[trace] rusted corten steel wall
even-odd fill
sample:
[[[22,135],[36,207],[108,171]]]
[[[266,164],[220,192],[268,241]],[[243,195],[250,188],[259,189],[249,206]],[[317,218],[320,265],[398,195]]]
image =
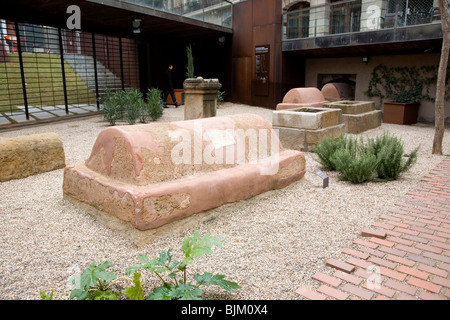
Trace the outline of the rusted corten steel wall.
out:
[[[246,104],[275,108],[276,104],[282,99],[281,79],[283,66],[281,45],[282,5],[281,1],[272,0],[243,1],[234,5],[233,16],[233,86],[232,99]]]

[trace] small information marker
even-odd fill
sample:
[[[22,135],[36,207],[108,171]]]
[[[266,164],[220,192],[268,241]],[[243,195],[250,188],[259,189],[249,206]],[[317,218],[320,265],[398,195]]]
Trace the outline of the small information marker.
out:
[[[329,187],[328,186],[329,182],[329,178],[323,171],[319,170],[318,170],[314,173],[317,175],[323,180],[323,188]]]

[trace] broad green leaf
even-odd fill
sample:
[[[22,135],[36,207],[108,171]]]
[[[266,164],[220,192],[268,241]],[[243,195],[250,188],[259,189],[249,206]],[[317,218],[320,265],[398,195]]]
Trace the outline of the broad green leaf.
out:
[[[150,263],[149,262],[149,257],[145,255],[142,255],[138,257],[138,259],[141,263],[146,264]]]
[[[108,272],[104,270],[108,269],[111,265],[111,261],[106,261],[101,264],[97,266],[95,263],[90,264],[88,268],[82,271],[81,277],[72,276],[72,283],[78,287],[71,291],[70,299],[77,298],[78,300],[82,300],[86,299],[89,289],[96,286],[99,279],[107,281],[115,280],[116,276],[113,272]]]
[[[152,293],[145,299],[152,300],[201,300],[200,295],[204,292],[200,289],[191,285],[191,283],[185,283],[187,284],[181,282],[177,287],[163,287],[165,286],[155,288]]]
[[[180,270],[184,269],[186,265],[191,264],[194,258],[200,257],[209,254],[213,254],[212,247],[214,246],[221,247],[224,242],[222,238],[213,236],[212,237],[209,233],[202,237],[200,237],[200,232],[197,230],[190,238],[188,237],[185,238],[182,244],[182,250],[185,254],[185,258],[179,267]]]
[[[186,283],[180,283],[171,293],[171,295],[179,300],[202,300],[200,296],[203,292],[202,290],[196,287],[193,287],[190,282]]]
[[[98,289],[96,290],[90,291],[86,300],[117,300],[118,296],[116,292],[110,290],[102,291]]]
[[[53,298],[54,290],[52,290],[49,296],[45,291],[40,291],[40,294],[41,300],[53,300]]]
[[[171,300],[172,298],[171,294],[170,296],[171,289],[163,286],[162,287],[158,287],[154,288],[152,293],[148,296],[145,298],[148,300]]]
[[[180,271],[175,268],[179,265],[179,261],[172,261],[172,257],[171,253],[173,249],[166,250],[161,251],[158,257],[150,260],[147,256],[144,255],[139,257],[138,260],[143,264],[141,265],[129,267],[126,270],[126,274],[129,275],[135,272],[140,269],[144,269],[151,273],[156,273],[161,274],[165,272],[169,272],[169,278],[175,278],[176,274]]]
[[[142,255],[138,257],[139,262],[143,263],[141,264],[143,265],[135,265],[127,268],[125,273],[127,274],[125,275],[129,275],[136,272],[137,270],[141,269],[145,269],[150,272],[154,272],[155,271],[154,268],[156,264],[156,263],[155,259],[150,260],[148,256],[144,255]]]
[[[131,300],[144,300],[144,293],[145,293],[142,287],[142,282],[140,282],[140,278],[141,274],[137,273],[134,273],[134,278],[133,283],[134,281],[135,286],[129,287],[125,289],[124,288],[123,294]]]
[[[225,279],[224,281],[225,275],[218,275],[220,274],[214,275],[214,276],[210,273],[205,272],[204,274],[195,274],[194,278],[200,286],[201,285],[217,285],[230,292],[234,290],[241,289],[241,288],[237,283],[226,280]]]

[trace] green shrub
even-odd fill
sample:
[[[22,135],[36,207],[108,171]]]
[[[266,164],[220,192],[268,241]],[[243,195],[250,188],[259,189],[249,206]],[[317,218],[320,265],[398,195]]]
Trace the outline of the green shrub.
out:
[[[357,139],[350,136],[341,134],[338,138],[325,138],[312,150],[317,154],[318,160],[325,168],[332,170],[336,170],[342,174],[342,178],[353,183],[361,183],[373,180],[380,181],[389,181],[398,179],[400,174],[410,169],[417,159],[418,147],[412,151],[408,156],[404,154],[403,142],[397,138],[386,133],[374,139],[368,139],[365,143],[363,138]]]
[[[109,122],[111,126],[112,125],[115,125],[116,121],[120,120],[122,117],[122,108],[121,103],[119,100],[118,94],[112,92],[108,89],[106,89],[106,93],[100,98],[100,103],[102,104],[103,108],[102,108],[105,120]]]
[[[124,90],[123,97],[123,104],[125,111],[125,118],[130,125],[134,124],[141,114],[141,110],[140,106],[143,99],[143,95],[140,90],[133,88],[129,88]]]
[[[147,119],[147,104],[145,100],[143,99],[141,100],[139,100],[137,106],[138,104],[139,116],[139,122],[142,123],[146,123]]]
[[[366,149],[362,139],[353,138],[349,136],[339,138],[339,146],[331,156],[329,160],[332,165],[342,174],[342,178],[353,183],[362,183],[370,180],[372,177],[377,164],[377,158]]]
[[[363,152],[360,153],[355,157],[350,150],[346,149],[339,149],[333,154],[332,158],[336,165],[338,171],[342,174],[342,178],[353,183],[363,183],[371,180],[375,169],[377,165],[377,158],[373,155],[369,153]]]
[[[126,92],[123,90],[118,90],[114,92],[113,97],[116,102],[117,106],[117,112],[120,117],[120,119],[123,119],[125,110],[126,110],[127,105]]]
[[[217,106],[219,106],[224,100],[225,92],[223,91],[218,91],[217,94]]]
[[[320,143],[313,147],[313,152],[317,154],[318,160],[325,168],[333,171],[336,170],[336,166],[333,161],[332,156],[337,150],[341,148],[345,148],[347,143],[347,139],[345,135],[341,134],[337,139],[335,138],[326,136]]]
[[[135,88],[126,88],[128,89],[112,92],[107,88],[105,95],[100,98],[103,108],[104,117],[111,125],[115,125],[118,120],[126,120],[130,125],[135,124],[138,119],[142,123],[146,122],[147,117],[150,117],[155,120],[161,117],[164,110],[164,106],[161,97],[161,90],[154,88],[148,90],[148,101],[145,100],[141,91]]]
[[[161,117],[164,111],[164,106],[163,101],[161,97],[161,90],[160,90],[156,88],[152,88],[148,90],[147,97],[147,107],[146,105],[148,115],[152,120],[156,120]]]
[[[373,139],[369,139],[367,148],[378,158],[378,164],[376,168],[377,177],[378,179],[387,181],[396,180],[400,174],[410,169],[413,164],[417,161],[417,158],[419,147],[413,150],[409,155],[405,155],[403,144],[398,138],[385,133],[384,135]]]

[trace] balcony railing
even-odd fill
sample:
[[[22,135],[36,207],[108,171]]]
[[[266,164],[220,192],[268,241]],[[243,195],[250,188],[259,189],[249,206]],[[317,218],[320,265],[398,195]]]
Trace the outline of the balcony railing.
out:
[[[205,22],[230,28],[232,27],[232,5],[231,1],[219,0],[120,0],[123,2],[132,3],[141,6],[161,11],[186,17]]]
[[[283,13],[283,40],[316,37],[346,33],[370,31],[437,23],[441,23],[441,17],[439,8],[435,0],[347,0],[330,4],[326,4]]]

